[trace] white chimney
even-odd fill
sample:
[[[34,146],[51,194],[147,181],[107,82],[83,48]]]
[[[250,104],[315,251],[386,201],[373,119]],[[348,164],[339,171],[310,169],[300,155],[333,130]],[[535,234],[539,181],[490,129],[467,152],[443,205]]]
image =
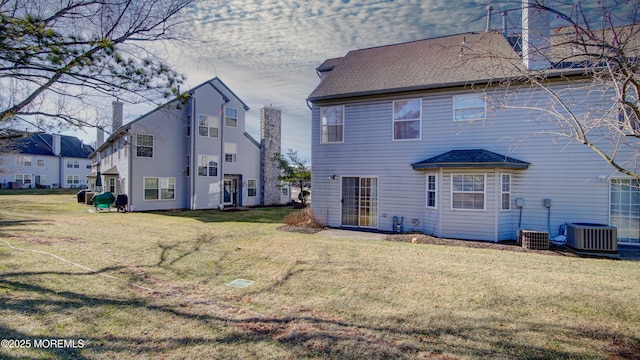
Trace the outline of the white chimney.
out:
[[[522,47],[523,61],[529,70],[542,70],[551,67],[550,56],[550,17],[548,12],[535,5],[536,4],[544,5],[544,0],[522,0]]]
[[[61,135],[59,134],[52,134],[52,151],[55,156],[59,156],[61,153]]]
[[[123,118],[123,103],[119,101],[113,101],[112,104],[112,109],[113,107],[112,114],[112,133],[115,133],[116,130],[122,126]]]
[[[97,129],[97,136],[96,149],[100,147],[103,143],[104,145],[104,138],[105,134],[103,129],[99,127]]]

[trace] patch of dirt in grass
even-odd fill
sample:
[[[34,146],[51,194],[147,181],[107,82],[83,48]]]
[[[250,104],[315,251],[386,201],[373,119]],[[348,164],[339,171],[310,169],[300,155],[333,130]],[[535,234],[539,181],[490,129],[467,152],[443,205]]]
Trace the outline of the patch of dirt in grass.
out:
[[[0,234],[1,237],[9,238],[16,241],[44,245],[52,245],[57,242],[84,242],[84,240],[79,238],[66,237],[44,236],[33,236]]]
[[[612,353],[609,357],[610,360],[635,359],[640,359],[640,342],[636,341],[625,341],[621,339],[615,339],[611,345],[611,349]]]
[[[314,234],[323,230],[324,230],[324,227],[311,226],[299,225],[284,225],[277,228],[278,230],[287,232],[291,232],[307,234]]]
[[[388,241],[409,242],[419,244],[424,244],[441,245],[488,249],[509,251],[544,254],[557,256],[580,257],[575,253],[565,246],[550,244],[550,250],[535,250],[525,248],[519,245],[514,241],[499,242],[499,243],[484,241],[461,240],[442,238],[421,234],[398,234],[394,235],[389,235],[384,238]]]

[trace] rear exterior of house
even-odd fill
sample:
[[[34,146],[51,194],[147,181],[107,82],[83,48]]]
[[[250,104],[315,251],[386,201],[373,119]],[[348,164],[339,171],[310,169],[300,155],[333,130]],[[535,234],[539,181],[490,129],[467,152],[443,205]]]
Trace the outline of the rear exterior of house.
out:
[[[93,156],[99,168],[103,190],[127,196],[129,211],[137,211],[177,209],[212,209],[216,208],[261,205],[265,192],[260,188],[263,181],[261,165],[261,145],[245,131],[245,113],[249,108],[217,77],[190,90],[188,100],[184,102],[176,100],[121,127],[122,103],[114,102],[114,133],[101,145]],[[98,175],[97,170],[93,175],[92,185],[94,185]],[[279,196],[280,188],[270,189]],[[277,131],[281,130],[278,116]]]
[[[11,141],[7,153],[2,154],[2,165],[3,171],[0,175],[0,188],[34,188],[38,187],[53,188],[83,188],[87,186],[86,176],[91,172],[91,162],[88,157],[93,150],[91,146],[84,143],[76,137],[67,135],[38,133]]]
[[[312,103],[312,165],[313,211],[327,226],[384,231],[418,231],[442,237],[490,241],[516,239],[518,229],[528,229],[558,236],[561,225],[570,222],[608,224],[617,226],[618,242],[638,243],[640,235],[640,194],[636,181],[615,173],[603,159],[586,146],[540,131],[540,114],[527,109],[527,105],[549,103],[548,94],[538,88],[511,86],[508,91],[491,80],[509,78],[512,69],[507,66],[494,67],[464,59],[459,43],[473,44],[509,54],[510,45],[499,32],[463,34],[402,44],[352,51],[342,58],[328,60],[317,69],[322,80],[309,98]],[[554,89],[571,92],[572,97],[583,100],[572,110],[578,115],[592,111],[602,111],[602,104],[610,103],[611,94],[556,81],[549,84]]]

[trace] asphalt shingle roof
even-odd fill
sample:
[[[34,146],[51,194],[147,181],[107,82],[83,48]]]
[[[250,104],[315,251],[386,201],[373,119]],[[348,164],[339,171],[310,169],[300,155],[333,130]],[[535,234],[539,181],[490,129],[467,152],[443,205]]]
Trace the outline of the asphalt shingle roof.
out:
[[[412,164],[413,170],[421,170],[445,168],[498,168],[521,169],[527,169],[530,164],[526,162],[486,150],[482,149],[472,149],[470,150],[452,150],[447,152],[416,163]]]
[[[52,148],[53,140],[53,136],[50,134],[34,134],[27,137],[11,140],[12,148],[20,153],[25,154],[49,156],[55,156]],[[93,151],[93,147],[84,143],[79,139],[77,137],[65,135],[60,135],[61,141],[60,140],[61,146],[60,156],[74,158],[88,158],[89,154]]]

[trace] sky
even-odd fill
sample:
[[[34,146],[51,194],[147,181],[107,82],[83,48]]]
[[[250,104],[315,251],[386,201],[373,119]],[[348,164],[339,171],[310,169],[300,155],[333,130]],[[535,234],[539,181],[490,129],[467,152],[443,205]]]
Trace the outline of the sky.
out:
[[[214,77],[218,77],[251,108],[246,115],[246,131],[259,140],[259,115],[261,106],[273,106],[282,109],[282,150],[293,149],[310,165],[311,155],[311,112],[305,99],[320,82],[315,70],[325,59],[344,56],[348,51],[472,31],[484,31],[486,25],[487,5],[492,2],[494,7],[491,28],[499,30],[502,26],[501,11],[514,7],[514,0],[509,4],[487,1],[426,0],[201,0],[188,10],[198,19],[191,25],[190,31],[199,41],[195,44],[180,45],[167,53],[169,63],[187,78],[182,90],[192,88]],[[125,106],[125,122],[132,120],[151,109]],[[507,17],[509,28],[516,27],[520,24],[520,13],[512,10]]]

